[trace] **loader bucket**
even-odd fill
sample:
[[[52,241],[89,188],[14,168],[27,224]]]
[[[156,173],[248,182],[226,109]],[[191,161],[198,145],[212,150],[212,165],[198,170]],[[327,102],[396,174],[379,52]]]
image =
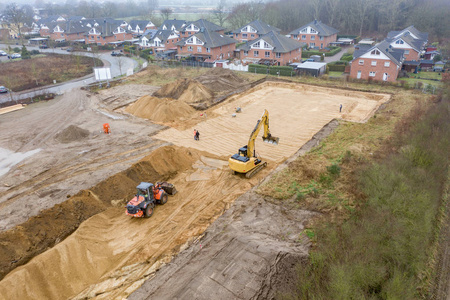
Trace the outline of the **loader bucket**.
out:
[[[279,142],[279,138],[278,137],[268,136],[267,137],[263,137],[263,142],[270,143],[268,144],[278,145]]]

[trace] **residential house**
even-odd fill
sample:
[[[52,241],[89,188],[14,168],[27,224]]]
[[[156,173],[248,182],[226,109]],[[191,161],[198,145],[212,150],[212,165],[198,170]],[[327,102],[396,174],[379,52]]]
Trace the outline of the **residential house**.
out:
[[[433,60],[436,55],[440,55],[440,52],[436,50],[431,50],[433,51],[429,51],[425,52],[424,57],[424,59],[429,60]]]
[[[235,50],[237,41],[224,35],[214,31],[209,31],[205,29],[201,29],[198,33],[183,39],[176,44],[178,48],[178,58],[185,57],[189,57],[193,60],[198,61],[204,61],[207,59],[213,60],[222,59],[228,59],[232,58]]]
[[[255,20],[232,32],[233,38],[241,42],[245,42],[254,40],[272,31],[279,33],[281,30],[277,28],[263,22],[259,20]]]
[[[220,34],[224,35],[224,28],[220,26],[208,21],[203,19],[200,19],[194,22],[188,23],[182,28],[180,33],[182,38],[184,38],[195,34],[201,31],[202,29],[211,32],[216,32]]]
[[[89,32],[91,28],[82,22],[69,22],[71,21],[65,23],[56,25],[52,32],[50,34],[50,39],[59,42],[66,41],[70,41],[85,42],[85,34]]]
[[[187,22],[183,20],[179,20],[173,19],[175,20],[165,20],[161,26],[158,28],[161,30],[171,30],[178,34],[183,30],[186,25]]]
[[[239,53],[239,58],[242,59],[254,60],[256,62],[272,65],[286,65],[301,60],[302,48],[307,44],[289,38],[274,31],[272,31],[254,40],[248,42],[238,47]]]
[[[120,26],[121,21],[117,22],[109,22],[105,21],[97,26],[93,26],[85,36],[85,43],[88,44],[106,45],[107,44],[118,45],[126,41],[131,41],[133,38],[133,33],[125,29]]]
[[[157,29],[157,28],[151,21],[141,20],[133,20],[129,22],[123,21],[121,25],[120,26],[125,29],[131,32],[136,36],[140,36],[144,34],[146,30],[151,29]]]
[[[405,35],[410,35],[413,39],[418,40],[421,42],[421,47],[419,48],[423,48],[428,42],[428,33],[421,32],[418,30],[412,25],[400,31],[392,31],[388,33],[387,38],[388,39],[392,39],[400,37]]]
[[[434,68],[434,61],[432,60],[420,60],[420,69],[423,70],[430,70]]]
[[[331,27],[317,20],[315,20],[297,29],[290,32],[288,36],[292,39],[307,43],[309,48],[318,48],[322,49],[329,46],[328,45],[333,42],[336,42],[338,30]]]
[[[423,45],[423,41],[413,38],[409,32],[406,32],[393,38],[385,39],[390,43],[389,47],[396,49],[404,49],[404,56],[406,60],[413,61],[418,61],[420,58],[420,53],[422,49]]]
[[[361,47],[354,52],[354,58],[351,62],[350,75],[351,78],[368,80],[367,79],[371,78],[378,81],[396,81],[400,70],[401,70],[404,59],[403,54],[405,50],[391,48],[389,42],[386,40],[372,47]]]
[[[442,61],[437,61],[439,62],[435,62],[433,70],[436,71],[441,72],[443,71],[445,67],[445,63]]]
[[[142,37],[141,38],[139,44],[142,48],[152,48],[156,52],[163,52],[169,50],[177,50],[177,46],[176,43],[182,40],[179,34],[172,30],[158,30],[155,32],[150,32]]]

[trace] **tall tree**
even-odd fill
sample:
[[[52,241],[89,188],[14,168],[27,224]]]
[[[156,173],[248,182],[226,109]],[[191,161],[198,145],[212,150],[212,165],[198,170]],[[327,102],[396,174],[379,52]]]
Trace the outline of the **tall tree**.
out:
[[[150,16],[152,16],[154,12],[158,7],[159,5],[159,1],[157,0],[147,0],[148,14]]]
[[[102,3],[102,16],[107,17],[115,17],[117,12],[117,7],[115,3],[110,1],[109,1]]]
[[[28,10],[18,6],[15,2],[10,4],[8,4],[4,12],[4,17],[6,21],[11,27],[11,29],[17,32],[20,38],[22,45],[23,43],[23,39],[21,29],[26,24],[31,25],[33,16]]]
[[[170,16],[173,12],[174,11],[170,8],[164,8],[162,9],[161,10],[161,15],[164,21],[169,19]]]
[[[220,0],[217,7],[216,8],[213,13],[215,18],[221,27],[223,27],[225,21],[227,16],[227,14],[225,11],[225,0]]]

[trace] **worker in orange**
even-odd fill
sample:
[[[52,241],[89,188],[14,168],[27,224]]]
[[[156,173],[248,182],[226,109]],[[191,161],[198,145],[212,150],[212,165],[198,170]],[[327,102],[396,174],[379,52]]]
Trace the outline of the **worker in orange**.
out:
[[[105,123],[104,125],[103,123],[103,130],[105,134],[109,134],[111,132],[110,129],[109,123]]]
[[[197,131],[198,130],[194,129],[194,140],[197,140]]]

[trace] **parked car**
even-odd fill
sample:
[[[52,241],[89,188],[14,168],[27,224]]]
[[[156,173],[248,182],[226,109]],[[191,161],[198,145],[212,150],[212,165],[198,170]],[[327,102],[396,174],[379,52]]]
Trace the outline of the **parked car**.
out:
[[[8,93],[8,89],[3,86],[0,86],[0,93]]]
[[[40,47],[38,48],[42,49],[46,49],[49,47],[45,44],[43,44],[38,46]]]
[[[17,53],[15,53],[11,55],[10,58],[13,59],[21,58],[21,54]]]
[[[68,52],[73,52],[74,48],[73,50],[73,47],[69,47],[65,50]]]
[[[0,56],[7,56],[8,54],[2,50],[0,50]]]
[[[112,51],[111,55],[114,56],[121,56],[124,54],[120,51]]]

